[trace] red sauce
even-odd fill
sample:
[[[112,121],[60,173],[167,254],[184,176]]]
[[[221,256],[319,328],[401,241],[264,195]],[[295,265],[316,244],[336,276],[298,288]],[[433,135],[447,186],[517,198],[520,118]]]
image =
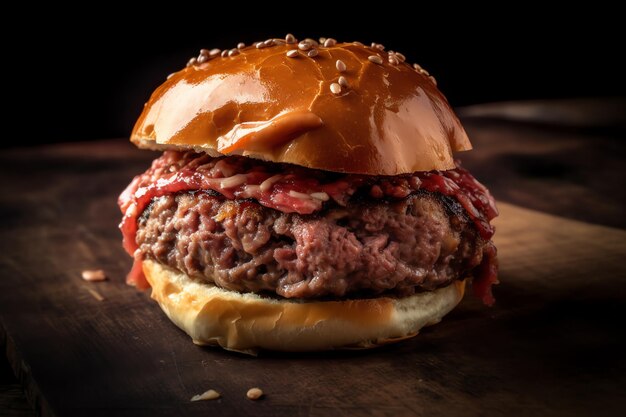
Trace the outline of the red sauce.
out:
[[[482,300],[484,304],[490,306],[494,304],[495,300],[492,293],[492,285],[499,283],[497,276],[498,271],[497,250],[495,246],[492,242],[488,242],[483,249],[483,258],[481,264],[477,267],[472,284],[472,288],[475,296]]]
[[[133,255],[133,265],[130,271],[127,276],[127,282],[128,284],[136,286],[138,289],[143,290],[150,288],[150,285],[147,280],[143,272],[142,265],[142,256],[141,252],[138,248]]]
[[[135,259],[135,264],[126,281],[141,288],[148,286],[141,270],[141,255],[135,240],[138,218],[153,198],[184,191],[211,190],[219,193],[228,199],[252,198],[264,206],[288,213],[310,214],[322,209],[327,200],[344,206],[355,192],[367,193],[374,198],[403,198],[420,189],[443,194],[455,198],[470,216],[482,238],[488,241],[492,236],[495,228],[488,222],[498,215],[494,200],[486,188],[457,163],[455,170],[422,172],[391,177],[332,173],[290,165],[270,163],[243,157],[212,158],[207,155],[186,152],[166,151],[162,156],[154,161],[150,169],[135,178],[119,198],[118,203],[124,215],[120,227],[123,234],[124,249]],[[491,285],[497,282],[496,248],[490,242],[485,248],[483,261],[474,280],[474,292],[488,305],[492,305]]]

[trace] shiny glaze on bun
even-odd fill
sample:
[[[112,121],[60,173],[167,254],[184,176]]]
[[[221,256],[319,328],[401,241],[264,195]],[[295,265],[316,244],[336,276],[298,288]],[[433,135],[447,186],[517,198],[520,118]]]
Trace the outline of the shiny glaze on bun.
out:
[[[375,175],[392,175],[420,171],[454,169],[452,152],[471,149],[471,144],[460,122],[428,73],[405,62],[402,54],[384,51],[381,45],[365,46],[359,43],[342,43],[326,42],[326,47],[311,40],[293,44],[277,39],[225,52],[205,50],[183,70],[174,74],[154,92],[136,123],[131,140],[140,147],[153,149],[190,148],[217,156],[221,154],[237,154],[277,162],[284,162],[324,170]]]

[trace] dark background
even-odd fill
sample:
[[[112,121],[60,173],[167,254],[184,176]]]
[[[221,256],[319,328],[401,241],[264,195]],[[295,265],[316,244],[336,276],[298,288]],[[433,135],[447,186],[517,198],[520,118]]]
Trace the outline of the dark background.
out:
[[[417,62],[436,76],[440,87],[454,107],[487,102],[527,99],[626,96],[623,36],[618,12],[595,4],[550,11],[528,3],[507,3],[500,8],[457,7],[447,3],[430,11],[417,2],[415,12],[389,2],[375,7],[352,7],[330,3],[260,3],[252,8],[238,3],[216,6],[207,1],[205,9],[192,8],[186,3],[168,3],[164,10],[154,4],[138,13],[109,5],[89,4],[89,10],[57,6],[33,6],[18,18],[20,30],[9,34],[7,45],[13,59],[8,62],[9,78],[6,88],[13,94],[14,114],[9,124],[19,135],[18,145],[128,136],[135,120],[152,90],[202,48],[223,48],[293,33],[299,38],[325,36],[345,41],[380,42],[390,49],[403,52],[411,62]],[[4,145],[13,146],[16,142],[3,140]]]

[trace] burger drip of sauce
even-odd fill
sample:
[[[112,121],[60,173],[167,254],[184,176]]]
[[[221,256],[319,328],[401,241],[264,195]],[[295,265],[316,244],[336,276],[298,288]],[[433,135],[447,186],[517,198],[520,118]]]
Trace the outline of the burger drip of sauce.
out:
[[[494,304],[490,286],[497,282],[497,268],[496,247],[488,240],[493,236],[494,228],[489,222],[498,214],[493,198],[485,187],[457,162],[455,170],[420,172],[389,177],[352,174],[333,174],[292,165],[268,163],[248,158],[238,157],[211,158],[207,155],[188,152],[167,151],[154,162],[149,170],[135,178],[117,200],[124,217],[120,225],[123,236],[125,250],[134,258],[134,265],[126,281],[142,289],[149,287],[141,268],[142,255],[135,241],[138,225],[138,219],[152,199],[171,194],[188,191],[215,191],[230,200],[252,198],[264,206],[287,213],[312,214],[322,209],[325,203],[331,201],[339,205],[346,205],[352,195],[360,191],[367,190],[372,198],[404,198],[418,190],[440,193],[453,198],[463,207],[474,223],[480,235],[487,243],[484,248],[482,264],[478,268],[473,284],[474,293],[488,305]]]

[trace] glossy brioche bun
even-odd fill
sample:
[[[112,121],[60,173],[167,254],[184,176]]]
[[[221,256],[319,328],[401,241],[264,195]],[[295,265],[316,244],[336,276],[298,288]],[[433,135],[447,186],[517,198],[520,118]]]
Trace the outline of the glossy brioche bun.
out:
[[[400,60],[402,56],[357,43],[340,43],[327,47],[313,45],[309,50],[300,50],[297,44],[286,44],[281,40],[274,40],[275,45],[259,48],[252,46],[232,51],[233,56],[210,55],[205,51],[206,62],[196,63],[174,74],[155,91],[147,103],[132,132],[131,140],[140,147],[160,150],[174,148],[202,151],[214,156],[222,154],[239,154],[275,162],[285,162],[323,170],[376,175],[394,175],[419,171],[454,169],[452,152],[472,149],[468,137],[447,101],[428,74]],[[318,52],[313,58],[307,55],[312,48]]]
[[[403,298],[384,297],[369,299],[355,299],[339,301],[303,301],[267,298],[251,293],[238,293],[195,281],[185,274],[154,261],[144,260],[143,270],[152,288],[152,296],[171,320],[191,337],[197,345],[218,345],[225,349],[254,354],[259,349],[286,351],[311,351],[341,348],[368,348],[398,341],[415,336],[422,327],[436,323],[459,303],[464,293],[465,281],[456,281],[450,285],[431,292],[424,292]]]

